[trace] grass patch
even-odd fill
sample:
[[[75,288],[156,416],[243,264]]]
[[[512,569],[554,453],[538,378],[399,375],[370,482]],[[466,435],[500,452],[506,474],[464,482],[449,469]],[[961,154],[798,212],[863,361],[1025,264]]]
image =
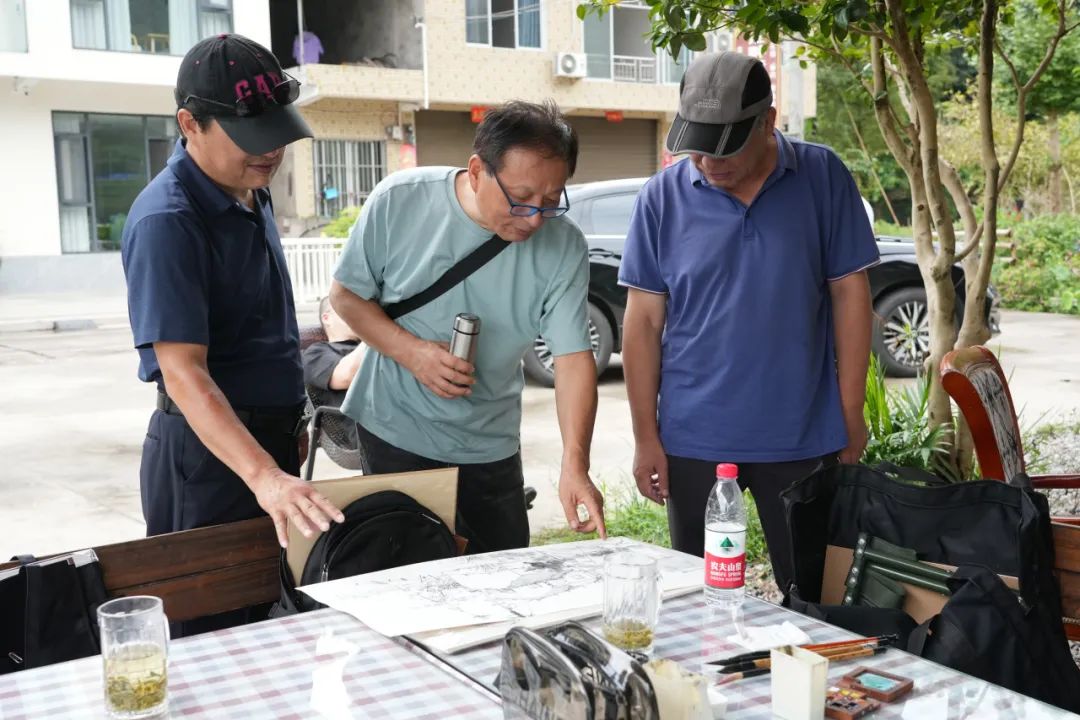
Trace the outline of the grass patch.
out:
[[[621,536],[664,547],[671,547],[666,509],[635,493],[606,493],[606,523],[609,536]],[[747,541],[747,563],[768,562],[768,554],[755,503],[749,493],[744,493],[748,518]],[[592,539],[597,537],[596,533],[580,534],[565,526],[540,531],[532,535],[531,545],[535,546]]]

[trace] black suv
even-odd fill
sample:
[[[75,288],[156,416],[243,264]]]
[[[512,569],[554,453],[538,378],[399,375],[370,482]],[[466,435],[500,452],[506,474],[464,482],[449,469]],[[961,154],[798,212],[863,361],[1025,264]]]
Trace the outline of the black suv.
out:
[[[647,178],[595,182],[571,186],[567,190],[571,206],[568,215],[581,227],[588,241],[590,261],[589,306],[590,336],[599,373],[606,369],[612,353],[621,352],[622,328],[627,291],[617,283],[618,269],[635,199]],[[911,239],[883,236],[876,238],[882,262],[868,270],[875,315],[872,345],[888,375],[913,378],[920,370],[929,348],[929,326],[927,300]],[[533,350],[525,356],[524,367],[529,378],[550,387],[554,381],[552,356],[542,338],[537,338]],[[995,335],[999,330],[999,294],[991,286],[987,299],[988,324]],[[954,265],[952,276],[958,295],[957,321],[962,317],[965,291],[962,270]]]

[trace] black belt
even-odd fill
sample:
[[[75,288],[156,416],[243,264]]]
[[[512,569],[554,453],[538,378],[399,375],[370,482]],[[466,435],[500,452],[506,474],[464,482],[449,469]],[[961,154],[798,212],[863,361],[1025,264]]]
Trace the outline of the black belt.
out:
[[[306,432],[309,417],[305,413],[305,408],[303,404],[292,407],[233,407],[233,411],[241,422],[250,429],[255,429],[284,432],[297,437]],[[156,405],[157,409],[167,414],[183,417],[181,410],[167,394],[158,391]]]

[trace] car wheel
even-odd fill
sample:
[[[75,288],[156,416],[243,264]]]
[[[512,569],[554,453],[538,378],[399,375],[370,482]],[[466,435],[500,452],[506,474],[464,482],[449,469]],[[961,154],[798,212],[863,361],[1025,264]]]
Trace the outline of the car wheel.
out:
[[[930,327],[928,305],[924,289],[915,287],[899,290],[885,296],[875,306],[873,348],[887,375],[898,377],[914,377],[923,371],[924,362],[930,351]]]
[[[600,309],[589,302],[588,306],[590,343],[596,363],[598,376],[607,368],[614,345],[614,336],[609,321]],[[524,370],[526,375],[535,382],[548,387],[554,387],[554,358],[543,338],[538,336],[535,340],[533,346],[524,357]]]

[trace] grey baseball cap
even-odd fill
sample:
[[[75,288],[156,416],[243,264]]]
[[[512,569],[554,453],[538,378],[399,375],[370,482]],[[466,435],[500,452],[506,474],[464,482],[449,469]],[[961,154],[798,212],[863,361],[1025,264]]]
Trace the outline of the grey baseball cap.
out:
[[[737,51],[698,55],[687,69],[681,82],[678,112],[666,139],[666,148],[671,154],[697,153],[719,157],[730,157],[741,151],[750,135],[755,119],[772,105],[773,99],[770,78],[762,63]]]

